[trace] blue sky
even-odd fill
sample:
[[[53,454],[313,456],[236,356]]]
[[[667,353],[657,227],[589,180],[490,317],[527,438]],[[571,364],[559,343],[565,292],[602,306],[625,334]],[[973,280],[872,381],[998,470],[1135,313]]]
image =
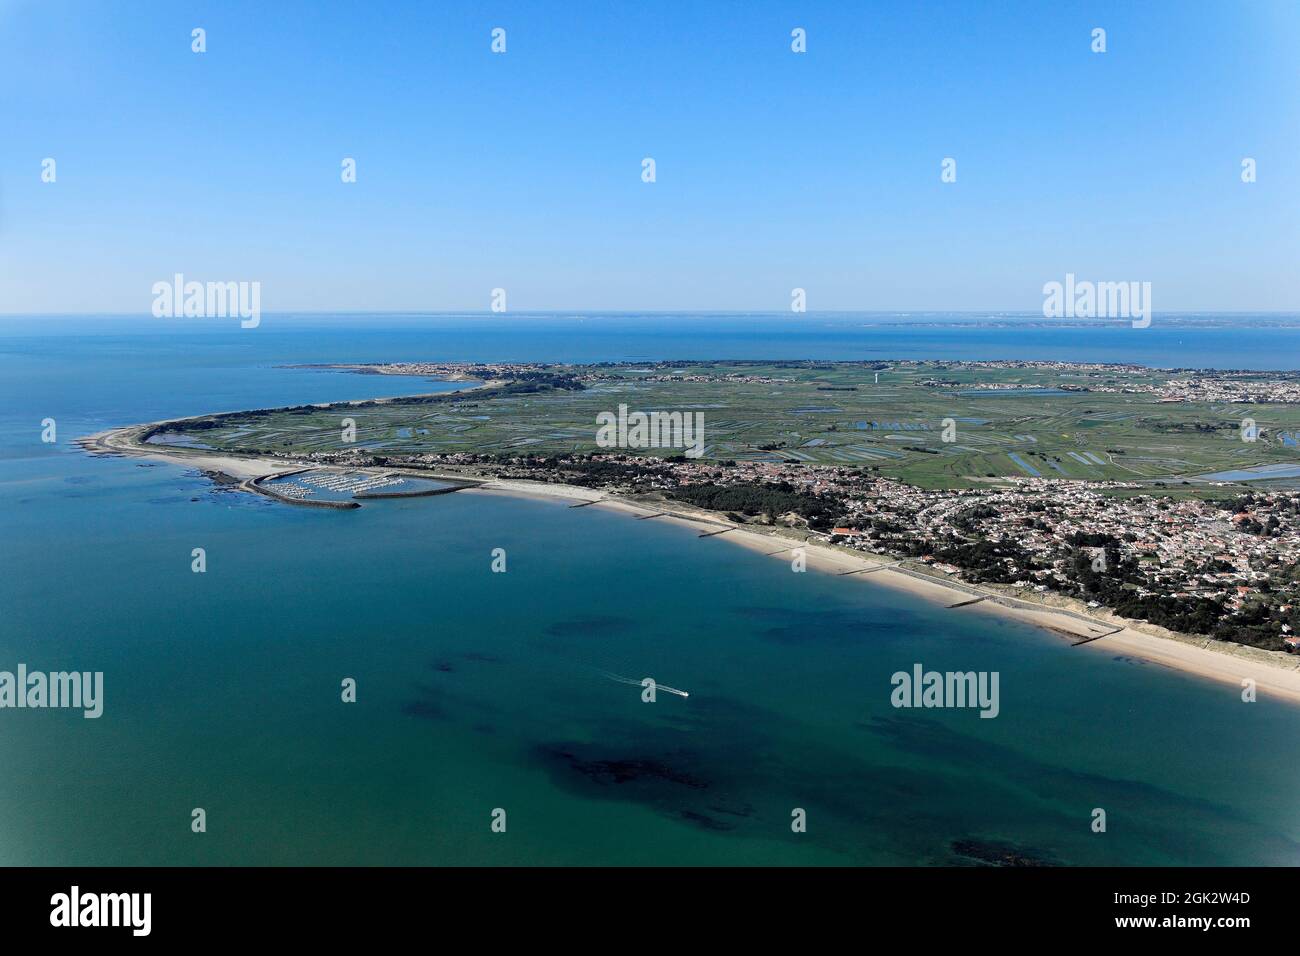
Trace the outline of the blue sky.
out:
[[[1065,277],[1151,281],[1156,310],[1300,310],[1300,3],[769,3],[763,2],[547,3],[185,3],[0,0],[0,312],[149,312],[152,284],[179,271],[196,280],[260,280],[263,310],[484,310],[494,287],[506,288],[511,309],[788,310],[792,287],[806,288],[810,310],[1039,310],[1043,283]],[[490,53],[491,28],[507,29],[507,54]],[[1241,158],[1257,159],[1258,183],[1240,182]],[[790,52],[792,28],[807,29],[808,53]],[[340,182],[342,158],[357,159],[358,183]],[[191,53],[191,28],[206,29],[208,53]],[[957,183],[939,182],[943,158],[957,159]],[[1092,28],[1107,29],[1107,53],[1090,52]],[[43,158],[57,160],[57,183],[40,182]],[[641,159],[656,159],[657,183],[641,182]]]

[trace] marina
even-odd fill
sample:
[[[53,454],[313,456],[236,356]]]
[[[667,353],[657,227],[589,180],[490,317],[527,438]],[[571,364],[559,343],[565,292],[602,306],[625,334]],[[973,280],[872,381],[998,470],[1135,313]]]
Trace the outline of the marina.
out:
[[[337,508],[358,508],[362,500],[421,497],[450,493],[480,483],[466,480],[439,480],[403,474],[394,470],[323,468],[288,471],[251,479],[243,484],[242,488],[291,504]]]

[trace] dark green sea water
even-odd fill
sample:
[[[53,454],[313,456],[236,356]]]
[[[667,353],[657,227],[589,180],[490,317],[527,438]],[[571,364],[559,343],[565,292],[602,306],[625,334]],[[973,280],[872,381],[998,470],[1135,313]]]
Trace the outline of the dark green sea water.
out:
[[[975,609],[947,610],[864,580],[792,573],[787,564],[679,528],[589,508],[472,493],[372,503],[347,513],[295,508],[214,488],[184,467],[83,456],[70,439],[110,425],[211,410],[429,389],[425,383],[274,368],[292,356],[248,344],[169,347],[123,341],[0,339],[0,668],[103,670],[106,712],[96,721],[68,711],[0,710],[0,864],[969,864],[969,842],[1071,864],[1300,864],[1300,709],[1266,699],[1244,705],[1235,690],[1063,640]],[[890,706],[890,675],[919,662],[935,670],[999,671],[1002,713],[990,721],[969,710],[906,710]],[[309,360],[384,359],[355,335],[312,344]],[[688,689],[690,698],[661,693],[653,705],[603,671]],[[60,444],[39,444],[40,418],[59,419]],[[340,702],[342,678],[357,679],[358,703]],[[190,832],[191,808],[207,810],[207,833]],[[190,572],[193,547],[206,548],[208,573]],[[491,549],[507,550],[508,573],[491,573]],[[807,810],[807,834],[790,832],[794,807]],[[507,832],[491,833],[490,812],[506,809]],[[1090,832],[1095,807],[1107,810],[1107,833]]]

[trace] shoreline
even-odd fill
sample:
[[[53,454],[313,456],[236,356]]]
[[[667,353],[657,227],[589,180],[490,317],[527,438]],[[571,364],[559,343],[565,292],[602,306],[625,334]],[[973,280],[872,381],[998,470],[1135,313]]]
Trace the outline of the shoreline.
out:
[[[518,497],[571,501],[571,506],[601,507],[646,520],[663,520],[729,541],[769,557],[787,560],[789,550],[804,547],[809,569],[854,578],[864,578],[953,610],[966,610],[1021,621],[1066,638],[1074,638],[1082,653],[1102,652],[1133,657],[1240,690],[1244,679],[1254,679],[1259,692],[1300,705],[1300,664],[1281,652],[1268,652],[1197,636],[1151,633],[1104,609],[1076,609],[1065,603],[1055,605],[1006,594],[957,580],[947,581],[902,566],[901,562],[801,539],[775,531],[767,532],[732,524],[720,516],[676,502],[657,505],[577,486],[512,479],[471,479],[464,476],[444,476],[422,469],[390,466],[379,470],[466,482],[459,494],[503,494]],[[374,470],[373,466],[344,466],[289,459],[273,459],[172,446],[145,446],[134,439],[160,425],[188,420],[175,419],[108,430],[75,440],[87,453],[150,458],[229,475],[242,484],[296,467]]]
[[[1300,706],[1300,663],[1285,655],[1281,660],[1257,656],[1270,653],[1204,638],[1167,637],[1138,630],[1132,622],[1108,613],[1094,617],[1071,609],[1020,599],[961,581],[949,582],[895,566],[895,560],[887,561],[814,542],[805,542],[785,535],[739,527],[704,512],[682,511],[676,502],[668,512],[645,502],[611,496],[582,487],[513,481],[490,481],[465,493],[493,493],[524,497],[572,500],[650,520],[648,516],[705,533],[728,530],[715,536],[772,558],[789,561],[788,552],[797,547],[805,548],[808,569],[858,579],[862,578],[951,609],[1017,620],[1075,641],[1083,652],[1104,652],[1134,657],[1240,690],[1242,678],[1254,679],[1260,693],[1271,694]],[[1028,607],[1009,604],[1004,601],[1019,601]],[[978,603],[964,603],[982,594]]]

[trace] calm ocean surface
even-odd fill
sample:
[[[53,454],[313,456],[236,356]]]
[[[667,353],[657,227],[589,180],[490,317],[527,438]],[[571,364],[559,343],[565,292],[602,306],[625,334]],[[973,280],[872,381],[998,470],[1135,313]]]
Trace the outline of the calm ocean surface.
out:
[[[840,317],[810,326],[785,317],[422,318],[348,316],[331,319],[265,319],[258,330],[113,319],[0,319],[0,669],[104,671],[105,715],[94,721],[67,710],[0,710],[0,864],[931,864],[970,861],[953,847],[966,841],[1008,847],[1068,864],[1300,864],[1299,709],[1268,700],[1243,705],[1236,690],[1108,654],[973,610],[949,611],[864,581],[806,573],[694,532],[557,503],[468,494],[372,503],[352,512],[318,512],[220,490],[182,466],[84,456],[71,440],[106,427],[200,412],[429,391],[426,381],[277,368],[277,364],[411,359],[580,361],[653,358],[1051,358],[1186,366],[1299,367],[1300,329],[1238,328],[1062,329],[884,328]],[[920,662],[928,669],[999,671],[1002,714],[891,708],[889,675]],[[688,689],[688,700],[662,693],[652,706],[603,671]],[[39,442],[44,417],[58,420],[58,445]],[[358,680],[358,703],[339,702],[342,678]],[[191,808],[207,810],[208,833],[190,833]],[[207,549],[208,573],[190,573],[193,547]],[[507,549],[509,573],[489,572],[495,547]],[[790,832],[793,807],[808,811],[808,833]],[[490,812],[507,810],[507,833],[490,833]],[[1089,831],[1094,807],[1108,813],[1106,834]]]

